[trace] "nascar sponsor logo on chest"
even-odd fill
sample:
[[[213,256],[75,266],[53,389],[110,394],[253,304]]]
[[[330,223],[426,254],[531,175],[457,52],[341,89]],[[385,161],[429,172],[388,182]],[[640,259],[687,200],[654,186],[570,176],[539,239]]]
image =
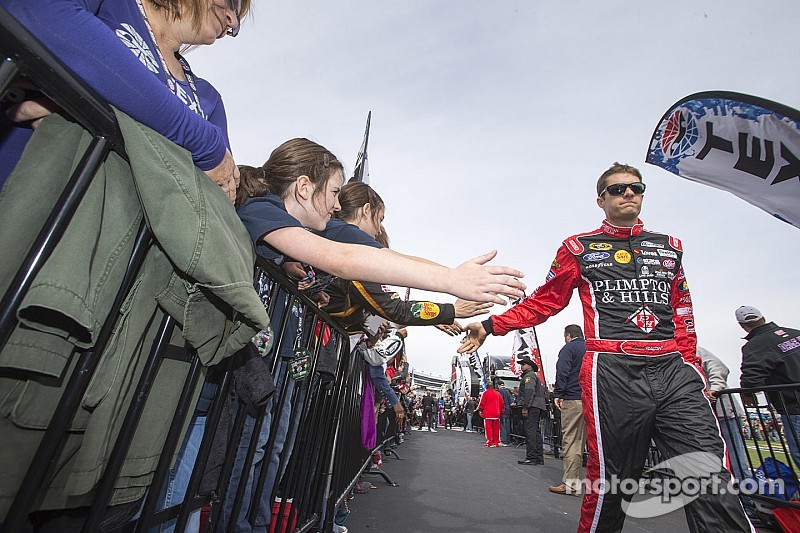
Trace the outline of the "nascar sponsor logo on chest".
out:
[[[670,285],[668,281],[662,279],[647,278],[643,279],[617,279],[595,280],[592,286],[598,302],[605,303],[646,303],[669,304],[669,295]]]

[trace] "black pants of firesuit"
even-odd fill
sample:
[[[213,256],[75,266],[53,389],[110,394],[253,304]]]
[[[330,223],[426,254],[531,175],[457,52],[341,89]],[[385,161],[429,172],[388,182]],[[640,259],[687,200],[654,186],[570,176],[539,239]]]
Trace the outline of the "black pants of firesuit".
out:
[[[578,531],[616,532],[621,530],[627,514],[643,517],[664,514],[658,506],[659,497],[629,505],[633,495],[614,488],[614,479],[639,481],[651,441],[655,443],[663,459],[669,460],[678,477],[718,477],[724,488],[729,486],[730,474],[725,468],[724,444],[709,402],[703,394],[705,384],[698,371],[677,353],[643,356],[612,353],[586,352],[581,371],[581,380],[589,457],[587,468],[589,487],[585,489]],[[736,495],[729,490],[713,491],[709,489],[694,497],[690,494],[682,499],[689,523],[694,531],[711,532],[754,531]],[[694,489],[696,484],[685,485]]]

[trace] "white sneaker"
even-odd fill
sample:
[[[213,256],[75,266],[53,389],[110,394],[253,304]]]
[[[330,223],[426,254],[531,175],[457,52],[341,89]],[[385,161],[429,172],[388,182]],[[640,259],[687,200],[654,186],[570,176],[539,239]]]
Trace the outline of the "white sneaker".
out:
[[[334,524],[334,533],[348,533],[348,529],[345,526]]]
[[[435,429],[430,429],[431,432],[437,432],[437,430]]]

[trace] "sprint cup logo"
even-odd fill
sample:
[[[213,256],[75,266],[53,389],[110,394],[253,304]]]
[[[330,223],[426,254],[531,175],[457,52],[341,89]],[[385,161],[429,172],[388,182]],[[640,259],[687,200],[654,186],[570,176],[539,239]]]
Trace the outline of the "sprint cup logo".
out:
[[[698,122],[693,112],[685,108],[679,108],[673,112],[667,120],[661,139],[660,146],[662,153],[669,158],[674,158],[684,156],[700,137],[700,130],[698,127]]]
[[[591,250],[600,251],[607,251],[611,249],[612,245],[608,243],[592,243],[588,245]]]

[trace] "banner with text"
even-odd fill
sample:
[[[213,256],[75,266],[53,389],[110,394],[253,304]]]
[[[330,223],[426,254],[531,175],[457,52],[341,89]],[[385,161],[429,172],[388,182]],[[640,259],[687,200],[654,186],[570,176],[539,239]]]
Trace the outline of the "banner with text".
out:
[[[777,218],[800,228],[800,112],[784,105],[752,96],[729,92],[704,92],[691,95],[678,102],[663,116],[651,139],[646,161],[687,179],[727,191],[764,210]]]

